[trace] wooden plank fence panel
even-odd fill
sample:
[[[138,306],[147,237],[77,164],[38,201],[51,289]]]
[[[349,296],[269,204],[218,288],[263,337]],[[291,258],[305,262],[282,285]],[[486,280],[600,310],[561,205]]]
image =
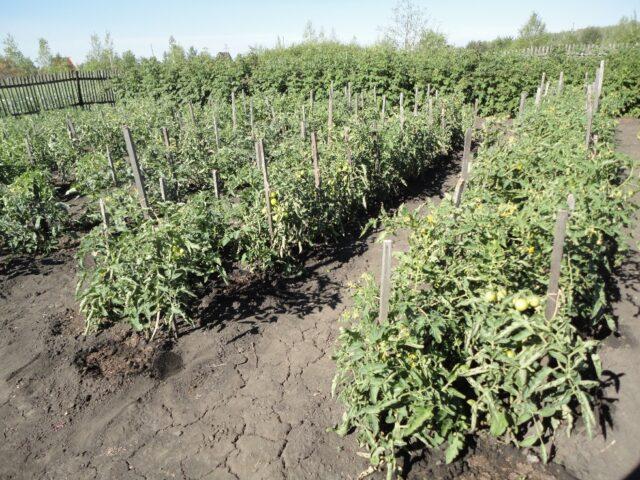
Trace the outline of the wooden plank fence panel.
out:
[[[115,104],[115,97],[111,83],[112,75],[108,72],[83,72],[75,71],[52,74],[42,74],[34,76],[16,77],[10,77],[0,80],[0,117],[15,116],[38,113],[42,111],[76,107],[82,108],[95,104]]]

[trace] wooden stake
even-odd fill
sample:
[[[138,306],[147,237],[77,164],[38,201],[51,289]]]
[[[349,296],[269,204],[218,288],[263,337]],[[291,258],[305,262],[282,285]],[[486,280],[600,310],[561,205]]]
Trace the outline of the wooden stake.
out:
[[[271,207],[270,189],[268,177],[268,172],[266,160],[264,155],[263,140],[259,139],[256,143],[256,151],[258,160],[262,171],[263,177],[264,192],[265,196],[266,213],[270,237],[272,241],[274,237],[272,216]]]
[[[32,149],[31,143],[29,139],[28,135],[27,135],[24,140],[25,142],[25,146],[28,160],[31,165],[35,165],[35,160]]]
[[[384,122],[385,118],[386,100],[386,95],[383,95],[382,97],[381,116],[381,121]]]
[[[321,179],[319,167],[319,163],[317,141],[317,135],[315,131],[311,133],[311,137],[312,157],[314,173],[315,183],[315,187],[318,191],[321,187]]]
[[[537,88],[535,100],[535,104],[536,108],[540,106],[542,94],[542,89],[539,85]]]
[[[585,144],[588,151],[591,141],[591,135],[593,120],[593,89],[591,85],[588,85],[587,90],[586,112],[587,118]]]
[[[461,200],[465,185],[465,180],[461,177],[460,177],[457,182],[454,190],[453,201],[454,206],[457,208],[461,205]]]
[[[219,193],[218,169],[213,169],[212,172],[212,178],[213,182],[214,194],[215,198],[218,199],[220,198]]]
[[[109,146],[107,146],[106,149],[106,154],[110,169],[110,171],[113,183],[117,187],[118,185],[115,167],[113,161],[110,151]]]
[[[236,110],[235,93],[233,90],[231,93],[231,97],[232,117],[232,127],[234,131],[237,129],[237,115]]]
[[[401,127],[403,127],[404,123],[404,96],[402,92],[400,93],[399,108],[399,114]]]
[[[99,201],[99,207],[102,219],[103,224],[103,228],[106,234],[108,230],[109,226],[109,219],[106,210],[104,202],[102,198],[100,198]]]
[[[468,128],[465,133],[464,141],[463,156],[462,160],[461,177],[466,181],[468,178],[469,172],[470,154],[472,139],[473,128]]]
[[[547,294],[547,298],[545,310],[545,318],[549,320],[553,319],[557,313],[558,305],[559,283],[562,259],[568,218],[569,214],[567,209],[560,209],[557,214],[554,235],[552,252],[551,257],[550,273]],[[574,201],[570,200],[571,204]]]
[[[147,196],[144,184],[144,180],[140,169],[134,143],[133,143],[130,131],[127,126],[123,126],[122,128],[126,146],[130,162],[132,168],[137,191],[138,189],[140,203],[142,207],[144,216],[149,217]]]
[[[413,115],[416,116],[418,115],[419,107],[419,90],[417,84],[414,89],[414,106]]]
[[[380,324],[385,323],[388,319],[390,294],[391,270],[392,240],[385,240],[383,243],[381,268],[380,287],[380,293],[379,316],[378,320]]]
[[[71,140],[76,140],[77,138],[77,133],[74,125],[70,117],[67,117],[66,120],[67,128],[69,136]]]
[[[166,191],[166,186],[165,179],[164,177],[160,177],[159,181],[161,198],[163,202],[166,202],[167,198]]]
[[[565,72],[561,71],[559,76],[558,83],[558,89],[557,93],[558,95],[562,95],[564,84],[564,73]]]

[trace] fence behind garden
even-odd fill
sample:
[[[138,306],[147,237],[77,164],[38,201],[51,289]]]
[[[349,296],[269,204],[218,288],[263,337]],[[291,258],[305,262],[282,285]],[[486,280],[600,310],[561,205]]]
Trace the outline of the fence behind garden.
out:
[[[83,107],[95,104],[115,104],[115,98],[111,84],[112,74],[106,71],[84,72],[74,71],[54,74],[44,74],[33,76],[9,77],[0,80],[0,117],[37,113],[44,110],[52,110],[73,107]]]

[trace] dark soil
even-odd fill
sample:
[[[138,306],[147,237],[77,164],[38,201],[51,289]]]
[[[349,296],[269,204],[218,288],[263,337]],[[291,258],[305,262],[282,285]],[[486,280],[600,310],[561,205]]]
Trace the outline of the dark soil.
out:
[[[341,438],[330,430],[342,415],[342,407],[329,393],[335,368],[331,356],[342,312],[352,304],[347,288],[365,272],[380,270],[380,248],[372,234],[362,239],[351,239],[307,261],[304,277],[271,282],[250,282],[203,298],[198,327],[182,332],[177,342],[163,337],[150,343],[124,326],[115,326],[97,335],[83,336],[83,325],[74,300],[75,262],[72,248],[40,260],[16,260],[0,268],[0,346],[0,479],[142,479],[355,479],[369,467],[353,435]],[[557,465],[542,466],[536,458],[481,437],[460,462],[445,466],[441,452],[418,452],[401,462],[408,478],[461,479],[567,479],[572,477]],[[426,198],[439,199],[454,183],[453,173],[444,171],[415,188],[409,206],[413,208]],[[623,413],[628,428],[638,428],[638,410],[630,398],[624,408],[613,412],[614,421]],[[625,341],[611,349],[637,359],[639,344]],[[399,233],[394,243],[394,251],[408,248],[406,234]],[[634,438],[616,448],[639,453]],[[577,458],[587,441],[566,448]],[[564,458],[564,463],[582,478],[584,473]],[[626,377],[621,378],[621,396],[627,386]],[[591,458],[582,458],[576,463],[587,465]],[[369,478],[384,478],[379,472]],[[635,467],[629,456],[626,465]],[[609,360],[603,352],[605,368]]]

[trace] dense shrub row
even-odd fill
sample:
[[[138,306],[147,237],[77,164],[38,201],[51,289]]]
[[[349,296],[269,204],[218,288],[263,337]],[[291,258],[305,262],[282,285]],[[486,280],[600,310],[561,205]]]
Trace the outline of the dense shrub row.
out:
[[[312,90],[322,93],[331,81],[341,88],[349,82],[394,94],[412,95],[416,86],[423,90],[429,86],[447,94],[460,90],[468,104],[479,98],[482,114],[515,112],[521,91],[527,91],[532,97],[543,72],[554,79],[564,70],[566,83],[583,86],[587,72],[591,76],[602,57],[567,55],[564,51],[556,51],[545,57],[528,55],[512,51],[463,49],[450,47],[409,51],[382,45],[367,47],[327,42],[303,44],[291,47],[256,51],[235,58],[196,55],[183,60],[167,60],[145,59],[138,62],[130,61],[120,73],[116,88],[122,97],[148,95],[158,98],[166,95],[178,102],[190,101],[204,103],[211,96],[228,97],[233,89],[255,95],[272,92],[306,95]],[[616,96],[616,102],[612,104],[612,114],[637,113],[640,109],[640,49],[632,47],[611,51],[602,58],[606,61],[605,91]]]
[[[539,446],[543,459],[547,459],[548,440],[563,423],[570,429],[580,414],[589,433],[595,426],[593,393],[602,372],[593,333],[614,327],[607,284],[622,245],[622,228],[628,224],[632,208],[629,189],[621,184],[621,175],[631,165],[613,150],[613,121],[600,115],[594,127],[599,139],[593,148],[585,149],[585,99],[583,91],[574,88],[563,96],[546,96],[538,110],[529,105],[527,113],[499,136],[488,126],[459,209],[448,198],[437,206],[428,204],[428,214],[402,211],[388,223],[391,228],[411,228],[409,252],[399,255],[399,264],[392,278],[392,296],[388,321],[378,322],[378,289],[371,275],[355,290],[355,306],[346,316],[349,325],[341,332],[335,357],[338,370],[334,386],[347,409],[337,432],[342,434],[356,428],[360,441],[369,448],[372,465],[387,464],[392,473],[397,449],[416,442],[432,448],[445,444],[447,462],[456,458],[470,435],[482,429],[522,447]],[[559,208],[566,208],[569,193],[575,195],[575,211],[571,212],[561,273],[559,304],[555,317],[547,320],[544,311],[555,218]]]

